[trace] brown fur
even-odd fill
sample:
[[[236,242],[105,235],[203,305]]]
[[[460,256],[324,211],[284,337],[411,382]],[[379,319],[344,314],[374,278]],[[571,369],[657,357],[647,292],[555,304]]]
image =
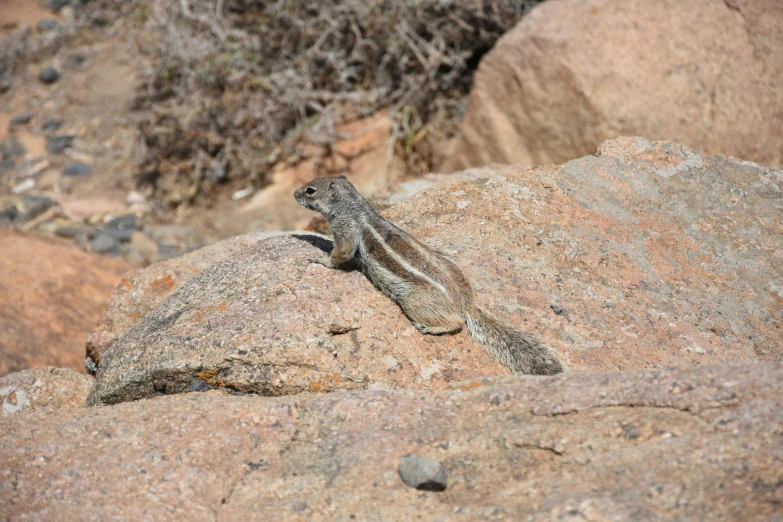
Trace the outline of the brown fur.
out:
[[[381,217],[344,176],[315,179],[297,190],[294,195],[298,202],[307,208],[320,212],[328,220],[334,237],[335,247],[330,257],[310,260],[332,268],[337,268],[351,261],[356,261],[363,272],[378,289],[398,303],[417,329],[426,334],[440,334],[458,332],[465,323],[469,332],[514,373],[531,374],[553,374],[565,371],[563,366],[549,347],[540,343],[534,336],[498,320],[476,305],[472,286],[460,268],[444,255],[431,249]]]

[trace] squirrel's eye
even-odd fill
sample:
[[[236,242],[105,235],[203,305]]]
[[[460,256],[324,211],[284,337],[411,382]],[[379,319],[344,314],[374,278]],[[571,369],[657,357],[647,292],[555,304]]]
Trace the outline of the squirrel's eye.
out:
[[[308,186],[305,191],[305,194],[308,195],[312,196],[313,195],[316,193],[316,189],[312,187]]]

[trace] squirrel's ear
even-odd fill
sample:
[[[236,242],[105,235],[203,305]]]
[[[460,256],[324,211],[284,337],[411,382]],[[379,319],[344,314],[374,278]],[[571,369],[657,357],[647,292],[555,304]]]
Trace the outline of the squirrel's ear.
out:
[[[338,176],[338,177],[344,179],[348,180],[347,179],[346,175],[343,173]]]
[[[328,186],[328,191],[330,194],[331,199],[336,200],[334,201],[338,200],[339,196],[339,190],[337,186],[334,182],[330,182]]]

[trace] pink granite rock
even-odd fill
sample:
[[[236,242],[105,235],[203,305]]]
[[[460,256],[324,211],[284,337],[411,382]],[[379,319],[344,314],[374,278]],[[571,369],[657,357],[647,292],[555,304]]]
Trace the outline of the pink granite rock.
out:
[[[25,370],[0,377],[0,417],[5,417],[26,410],[30,411],[43,408],[56,409],[66,407],[84,407],[86,398],[94,382],[92,378],[65,368],[44,367]]]
[[[783,170],[693,151],[677,144],[629,138],[603,143],[598,154],[559,166],[527,170],[512,166],[486,168],[478,180],[424,190],[391,208],[384,215],[420,239],[451,256],[474,281],[479,303],[504,320],[540,335],[574,371],[602,371],[691,365],[741,359],[780,359],[782,355],[783,265]],[[333,271],[306,261],[329,247],[315,236],[279,236],[256,244],[201,272],[163,300],[104,354],[90,404],[112,403],[189,390],[202,384],[244,392],[278,395],[343,389],[406,388],[438,389],[453,381],[484,375],[501,375],[507,372],[465,333],[438,337],[420,335],[400,311],[357,272]]]
[[[766,521],[779,519],[783,497],[783,365],[779,362],[744,362],[678,370],[573,374],[553,377],[489,378],[460,383],[445,391],[357,391],[287,397],[231,396],[217,391],[153,398],[106,407],[12,416],[0,422],[0,519],[65,521],[95,519],[223,521],[246,520],[672,520],[701,522],[707,520]],[[397,472],[401,460],[408,453],[441,463],[448,477],[445,492],[419,491],[405,485]]]

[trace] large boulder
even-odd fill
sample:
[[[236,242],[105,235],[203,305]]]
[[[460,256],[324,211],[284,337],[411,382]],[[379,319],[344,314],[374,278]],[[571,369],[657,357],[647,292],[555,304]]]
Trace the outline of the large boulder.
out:
[[[277,398],[228,396],[216,391],[164,397],[70,412],[68,416],[35,412],[0,420],[0,517],[4,520],[336,520],[669,520],[692,521],[719,520],[765,521],[778,519],[783,499],[783,365],[779,362],[746,362],[677,370],[490,379],[461,383],[449,391],[364,391]],[[433,460],[445,469],[445,492],[419,491],[406,486],[397,472],[401,460],[407,453]]]
[[[100,317],[98,323],[88,336],[86,344],[86,359],[88,372],[95,374],[100,363],[101,355],[145,315],[165,300],[168,296],[202,270],[219,262],[263,239],[286,233],[282,232],[257,232],[231,238],[175,258],[170,259],[127,273],[118,286]],[[426,189],[459,181],[473,180],[483,175],[479,169],[458,174],[428,174],[418,179],[396,184],[374,192],[373,201],[384,207],[400,202]],[[304,211],[308,221],[313,221],[328,232],[327,222],[303,208],[295,202],[292,196],[294,187],[279,196],[288,198],[295,205]]]
[[[516,163],[528,165],[559,163],[591,153],[603,140],[625,135],[640,135],[652,139],[673,140],[689,146],[776,166],[783,162],[783,98],[779,84],[783,73],[783,3],[778,0],[704,0],[696,2],[631,0],[550,0],[536,7],[484,57],[475,76],[468,109],[456,147],[439,168],[445,172],[494,163]]]
[[[556,167],[527,170],[509,166],[484,169],[478,180],[425,190],[387,210],[387,217],[430,245],[452,256],[475,283],[479,303],[504,320],[541,335],[576,372],[693,365],[734,359],[781,359],[783,334],[779,326],[783,308],[783,207],[783,170],[692,151],[677,144],[628,138],[603,143],[598,157],[587,157]],[[313,236],[281,236],[262,241],[197,274],[137,323],[104,356],[90,403],[112,403],[212,386],[243,392],[282,394],[355,388],[407,387],[439,389],[454,380],[507,373],[467,333],[437,337],[420,335],[395,305],[374,289],[360,273],[330,270],[306,261],[329,247]]]
[[[323,256],[330,243],[314,235],[277,236],[260,242],[197,274],[138,322],[103,355],[88,404],[114,403],[153,396],[157,393],[179,393],[208,386],[224,388],[236,392],[275,395],[379,387],[443,388],[448,381],[508,373],[487,353],[463,334],[446,343],[435,337],[420,335],[395,305],[373,287],[360,273],[334,271],[308,262],[309,258]]]
[[[58,366],[84,372],[84,339],[94,325],[104,305],[124,273],[133,267],[123,261],[86,253],[64,242],[0,227],[0,355],[0,376],[31,367],[42,366]]]
[[[83,407],[88,394],[93,384],[93,379],[89,377],[66,368],[45,367],[25,370],[0,377],[0,417],[5,417],[26,410],[32,410],[42,408],[56,409],[66,407]]]
[[[160,304],[172,293],[200,271],[261,240],[277,234],[261,232],[235,237],[197,250],[181,256],[162,261],[142,269],[137,269],[127,273],[120,282],[100,316],[97,324],[87,337],[86,346],[86,366],[89,373],[95,373],[100,363],[102,353],[109,349],[115,342],[150,311]]]

